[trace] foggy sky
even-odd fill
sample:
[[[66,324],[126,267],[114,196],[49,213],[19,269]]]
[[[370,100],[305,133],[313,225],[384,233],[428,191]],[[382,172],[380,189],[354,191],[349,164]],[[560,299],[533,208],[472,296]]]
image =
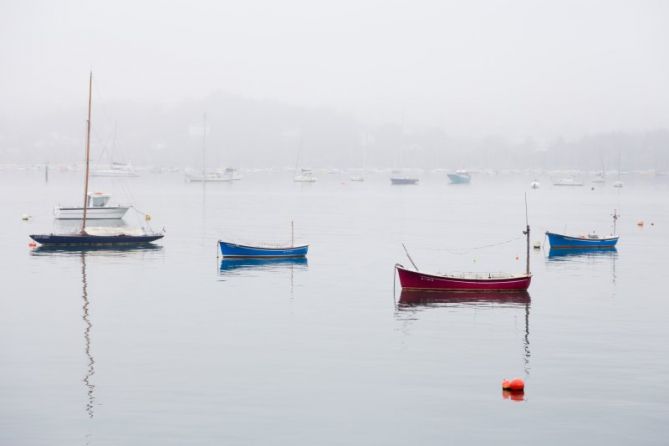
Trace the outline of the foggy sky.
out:
[[[168,104],[221,92],[303,106],[327,107],[351,114],[366,124],[403,123],[407,129],[435,126],[452,135],[499,135],[510,138],[570,136],[609,131],[641,131],[669,127],[669,3],[662,1],[398,1],[352,0],[324,2],[304,0],[198,1],[138,2],[133,0],[103,1],[57,1],[5,2],[0,5],[0,115],[29,117],[34,113],[61,110],[86,104],[86,72],[94,69],[98,101],[135,101]]]

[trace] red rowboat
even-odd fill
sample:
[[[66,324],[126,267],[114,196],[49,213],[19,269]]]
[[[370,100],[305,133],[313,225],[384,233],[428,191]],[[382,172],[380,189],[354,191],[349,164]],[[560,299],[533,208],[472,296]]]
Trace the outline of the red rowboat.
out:
[[[436,274],[421,272],[414,262],[403,243],[404,249],[410,262],[414,265],[414,270],[406,269],[402,264],[394,264],[399,277],[402,289],[429,290],[487,291],[494,292],[516,290],[525,290],[529,288],[532,276],[530,269],[530,227],[527,221],[527,201],[526,204],[526,229],[522,232],[526,237],[526,270],[524,274],[493,273],[470,273]]]
[[[516,275],[501,273],[469,273],[441,275],[409,270],[402,265],[396,263],[395,267],[398,273],[402,289],[437,290],[484,291],[528,290],[532,276],[531,274],[520,274]]]

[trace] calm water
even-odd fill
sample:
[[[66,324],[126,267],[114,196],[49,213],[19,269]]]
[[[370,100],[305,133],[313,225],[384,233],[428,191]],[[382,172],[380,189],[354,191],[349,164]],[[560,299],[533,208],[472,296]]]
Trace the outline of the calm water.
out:
[[[669,433],[669,333],[665,251],[669,243],[669,180],[626,177],[625,188],[555,188],[543,177],[540,190],[528,190],[530,178],[475,176],[470,186],[449,186],[443,174],[424,175],[420,186],[391,187],[386,174],[369,175],[365,183],[350,183],[345,176],[320,174],[317,184],[293,184],[290,173],[249,173],[236,184],[186,184],[179,174],[152,175],[121,181],[95,180],[94,189],[112,193],[117,201],[131,201],[151,215],[153,229],[167,228],[167,237],[152,250],[63,252],[30,251],[27,234],[55,230],[50,212],[54,205],[80,202],[81,174],[52,172],[48,186],[39,171],[0,172],[0,217],[4,223],[0,246],[3,291],[0,296],[0,443],[4,445],[229,445],[584,444],[666,444]],[[534,280],[527,297],[493,302],[472,297],[448,302],[404,303],[408,296],[393,292],[393,263],[408,264],[400,243],[405,242],[419,267],[435,271],[522,271],[524,267],[524,194],[527,190],[534,239],[542,240],[545,229],[609,233],[613,207],[623,214],[618,226],[621,239],[617,253],[549,257],[546,249],[531,252]],[[243,241],[290,241],[290,219],[295,220],[297,240],[311,243],[308,262],[260,264],[216,259],[216,239]],[[516,376],[526,378],[524,402],[502,398],[500,380]],[[34,215],[30,222],[20,221],[23,213]],[[128,224],[142,222],[129,214]]]

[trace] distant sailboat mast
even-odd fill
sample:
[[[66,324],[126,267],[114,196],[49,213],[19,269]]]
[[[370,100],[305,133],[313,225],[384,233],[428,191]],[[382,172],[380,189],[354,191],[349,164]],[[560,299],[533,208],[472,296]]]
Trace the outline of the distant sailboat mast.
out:
[[[85,229],[87,217],[88,199],[89,174],[90,160],[90,146],[91,124],[92,95],[92,70],[89,77],[89,87],[88,110],[87,128],[86,151],[85,180],[83,202],[83,216],[80,234],[86,235]]]

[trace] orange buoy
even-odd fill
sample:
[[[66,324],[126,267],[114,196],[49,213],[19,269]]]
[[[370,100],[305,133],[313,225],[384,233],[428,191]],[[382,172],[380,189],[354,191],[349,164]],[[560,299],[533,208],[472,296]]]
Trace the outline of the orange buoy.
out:
[[[514,391],[519,392],[524,391],[524,384],[525,386],[523,379],[519,378],[515,378],[511,380],[504,379],[502,383],[502,389],[505,390]]]
[[[32,248],[33,248],[37,246],[37,243],[35,242],[31,242],[27,245]]]

